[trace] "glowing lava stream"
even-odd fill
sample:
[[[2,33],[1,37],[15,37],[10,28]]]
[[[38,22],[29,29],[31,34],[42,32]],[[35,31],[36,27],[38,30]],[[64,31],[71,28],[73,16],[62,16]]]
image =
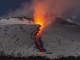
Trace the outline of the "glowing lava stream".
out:
[[[45,50],[43,47],[42,40],[41,42],[41,37],[44,27],[44,20],[40,18],[42,17],[40,17],[36,16],[39,17],[35,19],[35,24],[37,24],[41,25],[38,32],[36,36],[36,41],[37,47],[39,50],[40,51],[39,54],[44,54]]]
[[[33,1],[37,3],[34,3],[34,20],[35,24],[41,25],[40,29],[37,34],[36,37],[36,47],[39,49],[40,53],[38,54],[42,54],[47,50],[44,49],[43,44],[41,40],[41,36],[46,25],[45,21],[46,19],[46,15],[47,11],[46,13],[47,7],[45,7],[43,0],[38,1],[40,0],[35,0]]]

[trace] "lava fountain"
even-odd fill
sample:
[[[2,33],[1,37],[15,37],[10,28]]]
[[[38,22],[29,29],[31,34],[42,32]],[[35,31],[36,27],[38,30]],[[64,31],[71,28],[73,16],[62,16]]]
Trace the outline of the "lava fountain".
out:
[[[44,54],[45,50],[42,43],[41,38],[42,33],[44,29],[44,21],[45,20],[41,19],[42,18],[37,16],[37,18],[35,18],[35,24],[39,24],[40,26],[39,30],[36,36],[36,44],[38,45],[36,45],[40,52],[38,53],[40,54]]]
[[[45,12],[44,8],[42,8],[41,4],[38,3],[34,8],[34,18],[35,24],[39,24],[40,26],[40,28],[36,36],[36,40],[37,48],[39,49],[40,53],[38,54],[42,54],[46,51],[43,47],[42,41],[41,40],[41,36],[43,31],[45,27],[45,19],[44,15],[45,17]]]
[[[42,54],[46,51],[43,46],[41,39],[41,34],[42,36],[43,31],[46,27],[47,26],[49,25],[47,24],[51,22],[49,18],[48,20],[49,15],[48,17],[49,14],[47,14],[48,12],[48,8],[49,10],[48,5],[50,5],[48,1],[50,0],[45,1],[47,0],[35,0],[32,2],[36,2],[34,4],[34,18],[35,24],[37,24],[41,26],[39,31],[38,32],[36,36],[36,45],[40,52],[40,54]]]

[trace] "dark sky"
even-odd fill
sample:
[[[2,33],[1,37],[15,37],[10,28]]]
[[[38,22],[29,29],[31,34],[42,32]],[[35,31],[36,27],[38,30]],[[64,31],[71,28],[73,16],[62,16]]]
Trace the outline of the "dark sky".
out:
[[[32,1],[30,0],[0,0],[0,16],[4,16],[3,15],[8,13],[10,10],[14,11],[18,8],[20,8],[21,4],[27,1],[28,2]],[[80,21],[80,12],[78,13],[76,18],[79,23]],[[70,12],[72,12],[72,11],[69,12],[70,13],[67,12],[68,13],[64,15],[69,15],[72,14]]]
[[[27,1],[29,2],[31,0],[0,0],[0,16],[1,16],[7,13],[10,9],[15,10],[15,9],[20,7],[21,4]]]

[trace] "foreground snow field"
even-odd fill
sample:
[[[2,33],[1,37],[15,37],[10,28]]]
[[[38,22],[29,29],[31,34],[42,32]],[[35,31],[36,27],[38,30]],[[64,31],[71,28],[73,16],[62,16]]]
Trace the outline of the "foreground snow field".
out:
[[[6,54],[3,55],[7,54],[8,55],[12,55],[17,56],[17,54],[22,54],[22,56],[27,56],[28,54],[35,53],[33,51],[37,49],[34,49],[35,45],[34,42],[35,44],[35,37],[39,27],[38,25],[33,25],[19,24],[13,24],[11,25],[0,25],[0,55],[3,54],[2,51]]]
[[[47,56],[50,58],[58,57],[59,55],[62,56],[62,55],[65,56],[79,56],[80,54],[80,26],[76,25],[53,25],[55,26],[51,26],[47,28],[44,32],[42,36],[42,41],[44,42],[44,46],[47,51],[45,52],[48,53],[44,55]]]
[[[46,57],[53,59],[51,58],[55,58],[59,56],[79,56],[80,54],[80,25],[73,24],[72,22],[71,26],[69,22],[69,24],[55,24],[50,26],[45,29],[41,37],[41,39],[43,42],[44,47],[46,50],[45,54],[41,55],[38,54],[38,50],[35,45],[35,35],[37,31],[38,25],[30,24],[31,23],[27,24],[10,24],[4,23],[6,24],[1,24],[0,27],[0,55],[7,55],[7,56],[9,55],[17,57],[19,56],[21,57],[26,56],[24,57],[33,56],[48,56]]]

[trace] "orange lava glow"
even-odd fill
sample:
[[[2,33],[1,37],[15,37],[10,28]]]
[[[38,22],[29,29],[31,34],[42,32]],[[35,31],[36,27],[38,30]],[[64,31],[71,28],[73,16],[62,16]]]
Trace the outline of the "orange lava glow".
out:
[[[43,24],[44,20],[39,17],[40,18],[35,19],[35,24],[38,24],[42,26],[40,27],[38,32],[36,36],[36,40],[38,44],[39,45],[40,45],[39,38],[41,37],[44,27],[44,22]],[[44,54],[44,51],[40,52],[38,53],[40,54]]]
[[[42,26],[39,28],[39,31],[36,36],[36,40],[38,40],[38,39],[42,34],[44,26],[44,22],[43,24],[44,20],[40,18],[36,18],[38,19],[35,19],[35,24],[38,24]]]
[[[44,54],[44,52],[39,52],[39,54]]]
[[[46,18],[45,20],[46,11],[45,13],[46,10],[43,2],[41,1],[42,2],[37,2],[34,6],[34,18],[35,24],[37,24],[41,25],[40,30],[38,32],[36,36],[36,41],[39,46],[40,46],[40,42],[39,39],[41,36],[46,25],[45,26],[46,23],[45,22]],[[39,48],[43,51],[38,52],[40,53],[38,54],[43,54],[45,52],[43,48]]]
[[[45,26],[44,27],[44,23],[45,19],[44,21],[44,16],[40,15],[42,14],[38,14],[34,16],[35,24],[38,24],[42,27],[40,27],[38,32],[36,36],[36,40],[38,45],[40,46],[39,38],[41,37],[43,31]],[[40,52],[38,53],[40,54],[44,54],[44,51]],[[40,10],[36,11],[39,12],[39,11]]]

